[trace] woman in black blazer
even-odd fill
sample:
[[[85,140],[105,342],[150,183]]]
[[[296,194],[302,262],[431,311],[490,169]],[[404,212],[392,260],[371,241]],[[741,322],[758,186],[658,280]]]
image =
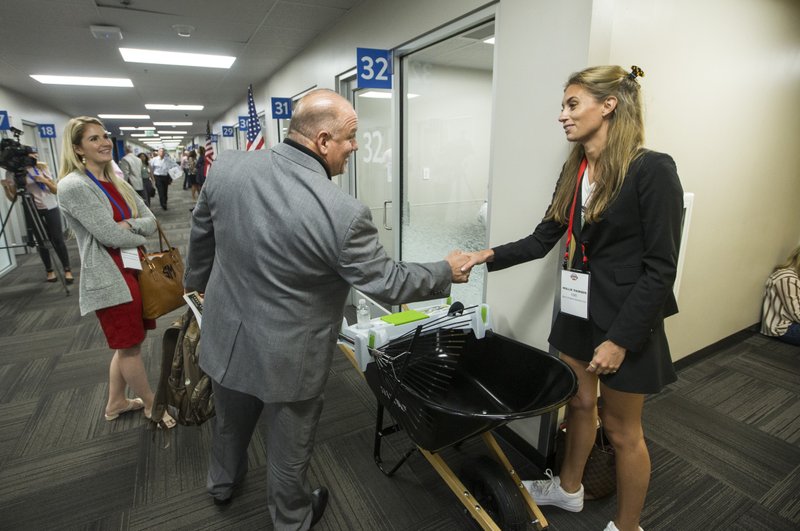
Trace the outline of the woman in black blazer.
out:
[[[490,272],[544,257],[567,232],[563,264],[560,310],[548,340],[578,375],[579,391],[568,405],[566,453],[560,476],[524,483],[539,505],[554,505],[576,512],[583,509],[582,474],[596,435],[598,380],[602,399],[601,413],[605,429],[615,449],[617,468],[617,513],[605,530],[637,531],[650,476],[650,461],[640,422],[645,395],[659,392],[663,386],[676,380],[662,320],[678,311],[672,289],[676,274],[684,194],[671,156],[643,149],[644,131],[640,87],[636,79],[644,73],[636,66],[629,72],[618,66],[599,66],[573,74],[567,82],[559,119],[569,141],[575,144],[563,168],[546,215],[530,236],[515,242],[473,253],[463,269],[486,262]]]

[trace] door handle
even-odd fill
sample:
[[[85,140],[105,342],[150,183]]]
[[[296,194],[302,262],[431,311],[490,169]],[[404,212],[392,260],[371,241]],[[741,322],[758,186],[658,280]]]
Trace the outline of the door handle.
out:
[[[392,230],[392,228],[387,225],[387,205],[391,204],[393,202],[389,200],[383,202],[383,226],[385,230]]]

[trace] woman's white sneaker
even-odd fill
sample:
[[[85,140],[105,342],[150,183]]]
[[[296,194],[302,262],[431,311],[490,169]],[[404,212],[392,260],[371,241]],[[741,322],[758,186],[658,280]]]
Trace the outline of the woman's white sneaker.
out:
[[[604,530],[605,531],[619,531],[619,530],[615,524],[612,519],[608,524]],[[642,527],[638,527],[638,531],[643,531]]]
[[[550,505],[556,506],[568,511],[575,512],[579,512],[583,509],[584,501],[584,488],[582,484],[580,488],[576,493],[567,493],[560,485],[560,477],[556,476],[554,477],[551,470],[547,469],[544,473],[550,478],[545,480],[523,481],[523,485],[528,491],[539,506]]]

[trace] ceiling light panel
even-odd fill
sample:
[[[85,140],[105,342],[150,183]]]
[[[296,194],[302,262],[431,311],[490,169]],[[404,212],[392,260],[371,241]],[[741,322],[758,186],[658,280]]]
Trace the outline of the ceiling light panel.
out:
[[[203,110],[204,106],[202,105],[176,104],[145,104],[146,109],[151,110]]]
[[[229,69],[237,57],[216,55],[175,52],[160,50],[149,50],[129,48],[118,48],[125,62],[200,67],[211,68],[220,68]]]
[[[132,80],[125,78],[114,78],[92,77],[48,75],[30,75],[30,77],[43,84],[69,85],[86,86],[119,87],[133,87]]]
[[[192,126],[194,122],[154,122],[152,123],[156,126]]]
[[[146,114],[141,115],[125,114],[98,114],[98,117],[102,119],[126,119],[135,120],[142,119],[149,120],[151,116]]]

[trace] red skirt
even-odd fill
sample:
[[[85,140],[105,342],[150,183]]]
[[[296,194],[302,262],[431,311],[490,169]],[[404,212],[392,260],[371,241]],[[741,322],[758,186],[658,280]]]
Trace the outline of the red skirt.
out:
[[[156,321],[152,319],[143,319],[142,314],[142,300],[138,280],[138,270],[123,268],[120,250],[113,248],[106,248],[110,255],[121,272],[132,296],[132,301],[125,303],[97,310],[96,314],[111,350],[133,348],[143,342],[147,330],[156,329]]]

